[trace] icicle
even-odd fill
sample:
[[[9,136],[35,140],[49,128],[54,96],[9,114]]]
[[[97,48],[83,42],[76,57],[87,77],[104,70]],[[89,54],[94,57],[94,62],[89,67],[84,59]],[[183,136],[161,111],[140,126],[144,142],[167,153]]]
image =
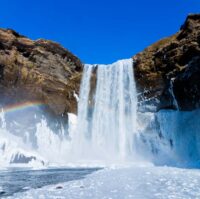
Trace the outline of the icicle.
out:
[[[174,94],[173,88],[173,84],[175,79],[173,77],[170,82],[170,84],[169,91],[172,97],[173,101],[173,105],[175,106],[176,110],[180,110],[179,109],[178,103]]]

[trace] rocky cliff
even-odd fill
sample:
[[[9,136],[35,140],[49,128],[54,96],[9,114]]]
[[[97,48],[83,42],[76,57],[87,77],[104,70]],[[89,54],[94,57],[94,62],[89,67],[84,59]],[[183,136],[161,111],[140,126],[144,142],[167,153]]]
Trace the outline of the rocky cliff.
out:
[[[76,100],[74,94],[79,92],[79,87],[83,66],[78,58],[57,43],[50,41],[41,39],[34,41],[16,33],[15,31],[7,29],[0,29],[0,95],[1,97],[0,102],[4,104],[16,103],[26,101],[38,101],[47,105],[54,114],[61,115],[70,112],[76,112],[77,106]]]
[[[165,108],[169,108],[183,110],[192,110],[200,107],[200,14],[192,14],[187,17],[185,23],[181,27],[180,31],[169,37],[161,40],[150,46],[140,53],[134,56],[133,55],[135,73],[139,95],[140,106],[146,104],[145,110],[153,110],[153,111]]]
[[[60,115],[77,111],[77,102],[74,94],[79,92],[79,90],[83,67],[81,62],[78,58],[58,44],[51,41],[41,39],[34,41],[27,38],[19,34],[12,30],[0,29],[0,97],[1,95],[0,103],[7,103],[5,104],[27,101],[39,101],[47,105],[54,114]],[[188,16],[185,22],[177,33],[167,38],[161,40],[155,43],[133,57],[134,63],[135,77],[137,85],[139,104],[139,109],[143,111],[145,110],[156,111],[164,108],[186,110],[192,110],[200,107],[200,14],[193,14]]]

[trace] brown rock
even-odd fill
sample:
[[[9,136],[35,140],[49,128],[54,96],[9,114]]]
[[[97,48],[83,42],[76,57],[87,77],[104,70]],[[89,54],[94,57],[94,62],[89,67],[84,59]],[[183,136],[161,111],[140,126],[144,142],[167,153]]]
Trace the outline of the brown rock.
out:
[[[192,110],[200,107],[200,14],[193,14],[188,16],[185,22],[182,26],[179,32],[172,36],[159,41],[145,49],[144,51],[134,56],[133,59],[135,62],[134,66],[137,86],[139,94],[139,100],[141,105],[153,105],[157,110],[165,108],[177,108],[174,103],[172,90],[176,99],[180,110]]]
[[[0,94],[1,98],[0,101],[5,104],[26,101],[36,100],[46,104],[55,114],[59,115],[64,114],[67,112],[76,112],[77,106],[76,100],[73,93],[79,93],[79,88],[82,70],[83,68],[82,64],[78,58],[57,43],[47,40],[41,39],[34,41],[20,35],[12,30],[0,29]]]

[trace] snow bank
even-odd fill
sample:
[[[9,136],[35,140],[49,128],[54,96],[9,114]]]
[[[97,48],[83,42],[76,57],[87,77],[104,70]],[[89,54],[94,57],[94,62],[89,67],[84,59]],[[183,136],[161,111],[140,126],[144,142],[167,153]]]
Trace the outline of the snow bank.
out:
[[[189,199],[200,198],[200,172],[197,170],[181,169],[166,167],[152,167],[136,167],[116,169],[108,169],[102,170],[90,175],[86,178],[82,180],[73,181],[63,184],[51,186],[44,187],[40,189],[33,189],[29,191],[23,193],[19,193],[9,198],[21,199],[27,198],[32,199],[30,198],[53,199],[53,198],[66,199],[64,198],[73,199],[129,199],[127,198],[134,199]]]

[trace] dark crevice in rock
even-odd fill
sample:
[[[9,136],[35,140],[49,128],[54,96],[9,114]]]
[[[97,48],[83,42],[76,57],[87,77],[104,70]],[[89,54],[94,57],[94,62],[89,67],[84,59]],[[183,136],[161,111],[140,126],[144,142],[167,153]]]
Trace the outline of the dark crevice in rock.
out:
[[[5,66],[4,65],[0,65],[0,81],[4,79],[4,68]]]
[[[200,52],[196,47],[192,46],[188,48],[185,50],[185,51],[182,56],[181,55],[178,61],[178,64],[181,66],[183,66],[189,63],[189,61],[191,61],[194,57],[199,56],[200,56]]]
[[[5,48],[3,44],[3,43],[0,42],[0,50],[5,50]]]

